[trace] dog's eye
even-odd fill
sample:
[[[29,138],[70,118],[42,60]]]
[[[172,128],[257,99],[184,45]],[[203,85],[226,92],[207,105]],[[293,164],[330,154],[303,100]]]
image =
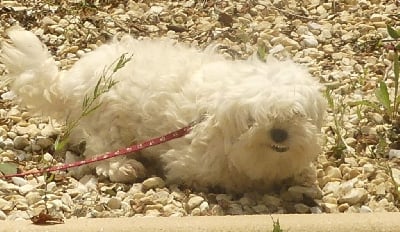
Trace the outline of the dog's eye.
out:
[[[303,110],[297,109],[296,108],[292,110],[293,115],[294,115],[299,118],[305,118],[306,116],[305,112],[301,111]]]

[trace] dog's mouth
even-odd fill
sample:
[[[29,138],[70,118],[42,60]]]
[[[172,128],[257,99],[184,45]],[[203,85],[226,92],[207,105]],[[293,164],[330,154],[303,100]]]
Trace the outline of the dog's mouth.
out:
[[[272,146],[271,144],[271,148],[275,151],[278,152],[285,152],[289,150],[289,147],[287,146],[274,144]]]

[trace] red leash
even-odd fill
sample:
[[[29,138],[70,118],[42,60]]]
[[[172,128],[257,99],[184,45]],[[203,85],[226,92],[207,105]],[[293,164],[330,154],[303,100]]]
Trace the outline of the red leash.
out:
[[[0,178],[22,177],[24,176],[31,175],[42,174],[46,172],[50,172],[64,170],[71,168],[77,167],[88,164],[104,160],[119,156],[125,155],[142,150],[146,148],[160,144],[178,138],[182,137],[190,132],[193,125],[198,122],[195,122],[190,124],[190,125],[167,134],[138,144],[133,145],[129,147],[120,149],[116,151],[110,152],[105,153],[105,154],[94,157],[87,160],[79,161],[58,166],[55,166],[40,170],[34,171],[29,171],[21,173],[0,176]]]

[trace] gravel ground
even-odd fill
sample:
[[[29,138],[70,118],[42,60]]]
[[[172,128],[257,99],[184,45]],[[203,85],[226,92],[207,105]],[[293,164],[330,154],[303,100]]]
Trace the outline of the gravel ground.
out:
[[[399,212],[400,157],[399,142],[397,137],[398,123],[390,120],[385,112],[375,107],[355,104],[361,100],[376,104],[375,90],[380,80],[384,80],[392,92],[394,84],[391,68],[393,54],[378,45],[378,40],[388,38],[386,24],[396,25],[399,20],[397,1],[369,0],[354,1],[314,0],[260,0],[146,1],[111,1],[56,0],[39,1],[29,0],[25,1],[1,1],[0,6],[0,30],[2,40],[5,29],[14,24],[18,24],[36,33],[47,45],[58,61],[61,68],[68,68],[80,57],[118,34],[129,33],[138,38],[147,37],[169,37],[202,48],[212,43],[220,44],[220,52],[230,58],[238,59],[245,58],[257,51],[265,51],[280,58],[289,57],[309,67],[311,73],[319,78],[327,87],[332,102],[323,132],[325,140],[324,151],[316,162],[318,182],[315,186],[283,186],[278,192],[262,193],[245,193],[241,195],[195,192],[186,188],[175,186],[166,186],[162,178],[151,177],[143,182],[129,185],[100,181],[94,176],[86,176],[79,181],[58,172],[54,179],[45,181],[44,176],[21,178],[14,178],[10,181],[0,179],[0,220],[28,219],[44,210],[46,206],[50,214],[57,218],[92,217],[213,215],[235,215],[280,213]],[[11,103],[14,94],[9,92],[3,77],[0,104],[0,163],[17,162],[20,170],[29,170],[63,162],[63,156],[55,154],[52,148],[56,137],[62,132],[62,127],[47,118],[32,117],[20,107]],[[0,63],[0,76],[7,73]]]

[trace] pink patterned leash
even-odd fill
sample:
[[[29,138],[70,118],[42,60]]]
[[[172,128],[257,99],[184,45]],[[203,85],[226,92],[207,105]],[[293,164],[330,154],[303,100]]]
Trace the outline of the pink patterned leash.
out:
[[[89,159],[66,164],[58,166],[55,166],[40,170],[35,171],[31,171],[20,173],[0,176],[0,180],[2,178],[21,177],[29,175],[33,175],[42,174],[46,172],[50,172],[64,170],[71,168],[77,167],[88,164],[104,160],[119,156],[125,155],[142,150],[149,147],[164,143],[171,140],[182,137],[190,132],[192,127],[200,121],[195,121],[189,125],[175,131],[159,137],[137,144],[133,145],[129,147],[120,149],[112,152],[108,152],[102,155],[97,156]]]

